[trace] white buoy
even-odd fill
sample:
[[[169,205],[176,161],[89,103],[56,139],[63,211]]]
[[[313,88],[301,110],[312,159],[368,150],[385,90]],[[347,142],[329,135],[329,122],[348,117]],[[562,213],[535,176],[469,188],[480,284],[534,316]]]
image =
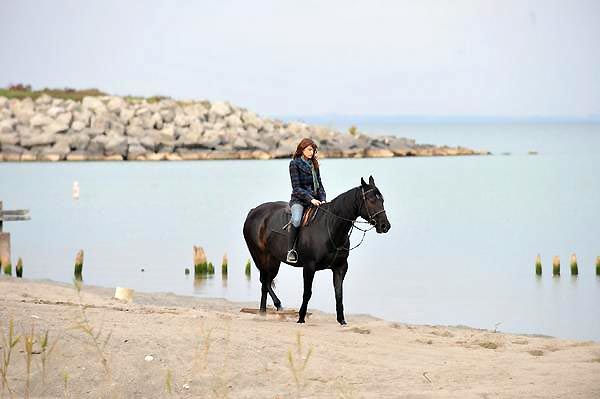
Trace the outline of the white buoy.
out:
[[[73,182],[72,191],[72,195],[74,199],[79,199],[80,194],[80,190],[79,183],[76,181]]]

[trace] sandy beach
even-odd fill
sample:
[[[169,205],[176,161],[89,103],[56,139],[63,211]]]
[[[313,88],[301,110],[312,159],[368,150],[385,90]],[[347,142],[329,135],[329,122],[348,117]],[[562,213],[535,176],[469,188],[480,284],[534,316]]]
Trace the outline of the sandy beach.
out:
[[[23,397],[28,384],[31,397],[204,397],[265,398],[312,397],[333,398],[600,398],[600,343],[564,340],[549,337],[516,335],[461,327],[411,325],[386,321],[363,315],[347,315],[348,327],[339,327],[333,315],[314,311],[305,325],[298,325],[294,316],[283,317],[273,313],[263,316],[239,312],[243,308],[257,305],[230,302],[220,299],[201,299],[164,293],[136,293],[132,304],[112,298],[115,289],[83,286],[80,292],[68,284],[1,277],[0,282],[1,351],[6,352],[10,320],[14,323],[15,334],[22,337],[13,349],[7,379],[14,397]],[[27,368],[26,335],[34,336],[30,373]],[[49,338],[45,351],[40,344],[46,331]],[[3,397],[11,397],[5,387]]]

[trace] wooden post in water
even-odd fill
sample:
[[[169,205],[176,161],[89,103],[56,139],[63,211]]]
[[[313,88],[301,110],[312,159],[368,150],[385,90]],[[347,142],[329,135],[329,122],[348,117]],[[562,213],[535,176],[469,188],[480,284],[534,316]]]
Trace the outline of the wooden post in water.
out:
[[[574,252],[571,256],[570,263],[571,275],[576,276],[578,275],[578,265],[576,255]]]
[[[22,278],[23,268],[23,263],[21,257],[19,257],[16,266],[16,274],[17,278]]]
[[[599,255],[596,259],[596,275],[599,276],[600,276],[600,257]]]
[[[3,256],[1,257],[0,258],[0,263],[2,270],[5,275],[12,275],[12,267],[11,263],[10,258],[6,257],[7,256]]]
[[[11,254],[10,233],[6,232],[3,232],[3,222],[10,221],[23,221],[30,220],[29,211],[27,210],[3,210],[3,201],[0,201],[0,259],[5,256],[10,264]]]
[[[198,246],[199,247],[193,246],[194,254],[194,263],[195,277],[198,277],[202,275],[206,275],[208,271],[208,267],[206,255],[202,247]]]
[[[246,263],[245,269],[245,273],[247,277],[250,277],[251,275],[251,262],[249,258]]]
[[[553,259],[553,276],[560,276],[560,260],[559,256],[554,256]]]
[[[79,250],[76,255],[75,263],[74,268],[74,273],[75,279],[79,281],[82,280],[82,271],[84,259],[84,254],[83,250]]]
[[[223,256],[221,270],[222,272],[222,276],[226,278],[228,274],[228,258],[226,252]]]
[[[536,275],[541,276],[542,274],[542,267],[540,254],[538,254],[536,258],[535,265],[535,267]]]

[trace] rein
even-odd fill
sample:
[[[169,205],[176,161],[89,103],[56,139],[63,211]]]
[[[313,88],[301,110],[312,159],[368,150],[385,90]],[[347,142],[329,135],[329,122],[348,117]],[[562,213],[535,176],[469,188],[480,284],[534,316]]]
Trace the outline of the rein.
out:
[[[363,201],[362,201],[359,209],[359,213],[363,206],[364,205],[369,217],[369,221],[358,221],[340,216],[324,208],[317,208],[338,219],[351,223],[352,225],[348,234],[346,235],[348,240],[355,228],[363,232],[363,236],[358,244],[351,248],[342,246],[338,247],[333,240],[330,227],[328,220],[326,222],[329,239],[330,241],[336,249],[336,251],[332,261],[336,259],[337,255],[340,250],[347,250],[348,252],[356,248],[361,245],[368,231],[372,230],[375,226],[374,221],[375,223],[374,217],[381,213],[385,212],[385,208],[371,215],[368,208],[366,205],[366,194],[375,189],[370,189],[365,191],[361,185],[361,189]],[[361,228],[356,225],[358,223],[368,224],[372,225],[370,228],[366,229]]]

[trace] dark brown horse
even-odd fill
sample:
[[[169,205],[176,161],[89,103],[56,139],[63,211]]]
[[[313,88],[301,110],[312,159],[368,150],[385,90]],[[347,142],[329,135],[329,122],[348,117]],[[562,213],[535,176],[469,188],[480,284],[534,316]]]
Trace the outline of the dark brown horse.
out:
[[[299,256],[299,261],[291,266],[303,267],[304,293],[298,323],[304,323],[308,304],[311,297],[314,274],[317,270],[332,269],[336,303],[337,321],[342,325],[346,324],[343,308],[342,284],[348,268],[347,260],[350,248],[349,234],[359,216],[366,220],[376,228],[377,233],[387,233],[391,227],[384,210],[382,195],[371,176],[368,185],[361,177],[361,185],[340,195],[330,202],[320,206],[315,217],[308,226],[301,227],[297,240],[296,248]],[[290,220],[290,208],[287,202],[269,202],[252,209],[249,213],[244,224],[243,234],[254,262],[260,272],[260,280],[262,285],[260,311],[266,313],[266,298],[269,293],[277,310],[281,309],[281,302],[273,291],[272,281],[278,274],[281,261],[286,263],[287,243],[287,231],[283,228]]]

